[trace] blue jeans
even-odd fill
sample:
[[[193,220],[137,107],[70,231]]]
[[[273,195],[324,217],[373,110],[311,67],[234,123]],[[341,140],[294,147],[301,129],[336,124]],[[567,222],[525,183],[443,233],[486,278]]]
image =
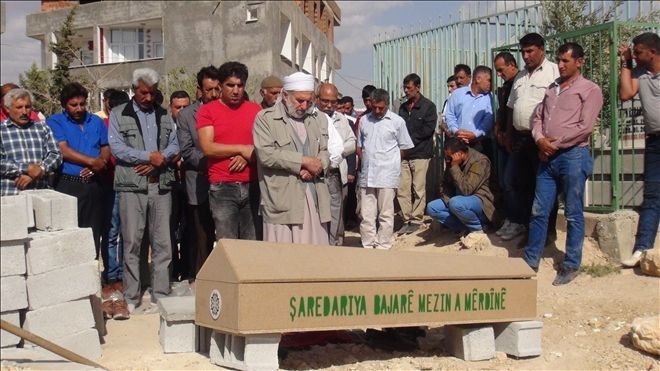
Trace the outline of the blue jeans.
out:
[[[449,199],[448,205],[441,199],[434,200],[427,205],[427,214],[448,228],[457,233],[465,231],[481,231],[488,220],[483,212],[481,200],[476,196],[471,196],[455,196]]]
[[[529,238],[524,250],[523,258],[531,268],[538,268],[546,240],[549,215],[555,202],[558,190],[562,191],[565,196],[565,212],[567,223],[566,255],[563,264],[563,268],[578,269],[581,263],[585,224],[583,210],[583,204],[586,180],[591,175],[593,168],[593,160],[588,148],[576,146],[566,150],[562,150],[547,161],[540,164],[536,179],[536,189],[529,229]]]
[[[119,194],[113,191],[109,191],[110,193],[107,197],[106,206],[111,209],[109,224],[105,231],[103,241],[102,247],[107,252],[104,261],[104,270],[102,275],[104,282],[121,281],[123,277],[123,241],[120,236],[121,228],[119,213]]]
[[[653,248],[660,221],[660,135],[648,136],[646,141],[644,163],[644,180],[643,203],[641,209],[635,245],[633,250],[647,250]]]

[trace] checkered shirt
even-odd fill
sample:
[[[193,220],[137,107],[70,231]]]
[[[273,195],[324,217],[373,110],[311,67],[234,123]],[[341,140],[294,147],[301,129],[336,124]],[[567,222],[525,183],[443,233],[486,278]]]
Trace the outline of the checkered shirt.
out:
[[[50,129],[44,121],[39,122],[33,121],[24,126],[17,125],[9,119],[0,122],[0,196],[15,195],[19,193],[13,181],[22,174],[26,174],[28,165],[32,163],[40,164],[47,175],[55,170],[62,164],[62,156]],[[47,187],[47,177],[45,176],[30,183],[30,189]]]

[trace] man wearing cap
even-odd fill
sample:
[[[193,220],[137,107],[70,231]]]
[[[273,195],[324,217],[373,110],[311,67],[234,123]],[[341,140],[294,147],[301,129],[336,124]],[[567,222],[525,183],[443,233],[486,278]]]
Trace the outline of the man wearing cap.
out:
[[[322,245],[328,245],[327,224],[330,220],[330,198],[328,188],[324,180],[329,165],[327,119],[321,112],[313,111],[314,93],[314,77],[301,72],[297,72],[284,78],[281,100],[274,105],[259,112],[255,119],[253,133],[261,195],[260,210],[263,217],[264,241]]]
[[[271,75],[262,80],[261,85],[260,93],[262,97],[261,107],[264,109],[271,107],[275,104],[282,90],[283,84],[281,80],[278,77]]]

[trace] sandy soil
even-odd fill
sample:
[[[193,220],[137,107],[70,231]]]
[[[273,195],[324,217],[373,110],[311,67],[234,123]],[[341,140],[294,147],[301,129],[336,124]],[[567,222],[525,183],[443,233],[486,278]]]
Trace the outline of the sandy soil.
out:
[[[538,318],[544,322],[543,337],[543,356],[525,359],[508,358],[502,353],[492,360],[480,362],[465,362],[447,354],[444,349],[441,328],[430,329],[426,337],[419,340],[420,349],[411,353],[387,352],[372,348],[365,344],[333,344],[302,350],[289,350],[284,358],[280,358],[280,367],[284,369],[398,370],[467,369],[615,369],[660,370],[660,359],[633,349],[628,335],[631,322],[636,317],[659,314],[660,306],[660,279],[644,276],[637,270],[627,270],[596,278],[583,273],[572,284],[554,288],[551,283],[555,275],[553,265],[561,259],[566,234],[560,231],[554,247],[548,248],[538,276]],[[162,353],[158,340],[159,314],[134,315],[129,321],[108,321],[103,354],[99,363],[111,369],[216,369],[204,355],[193,353],[167,355]],[[441,254],[476,254],[469,250],[461,250],[457,239],[445,230],[431,229],[427,225],[415,234],[398,238],[394,249],[432,251]],[[486,255],[519,257],[522,251],[516,248],[519,241],[503,242],[493,233],[489,235],[493,246],[477,253]],[[608,263],[594,240],[584,239],[583,265]],[[360,238],[356,233],[348,233],[346,244],[357,246]]]

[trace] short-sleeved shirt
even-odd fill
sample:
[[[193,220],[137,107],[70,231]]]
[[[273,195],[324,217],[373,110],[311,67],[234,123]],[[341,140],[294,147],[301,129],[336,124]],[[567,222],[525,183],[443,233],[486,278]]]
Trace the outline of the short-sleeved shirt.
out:
[[[400,180],[401,159],[399,150],[413,148],[414,146],[407,129],[405,121],[398,115],[388,110],[383,119],[377,119],[373,112],[361,117],[358,136],[358,146],[362,148],[362,169],[359,181],[360,187],[381,188],[398,188]]]
[[[557,64],[551,62],[546,59],[530,74],[526,68],[521,69],[514,79],[513,86],[508,100],[507,107],[513,109],[513,125],[516,130],[521,131],[527,131],[531,130],[536,107],[543,99],[547,88],[551,84],[559,77],[559,73]]]
[[[108,131],[101,118],[89,112],[86,113],[82,125],[75,121],[66,112],[62,112],[48,117],[47,122],[51,129],[54,137],[57,143],[63,142],[67,142],[68,147],[84,155],[94,158],[100,157],[101,147],[108,145]],[[62,166],[62,173],[67,175],[78,176],[85,166],[65,160]]]
[[[197,130],[211,125],[214,129],[214,143],[231,144],[254,145],[252,131],[255,118],[262,107],[258,104],[247,101],[243,102],[237,109],[232,109],[219,100],[200,106],[196,118],[197,122],[196,126]],[[229,166],[232,159],[228,158],[223,159],[210,157],[208,161],[208,174],[210,183],[227,182],[246,182],[255,181],[257,177],[256,163],[252,163],[240,172],[229,172]]]
[[[660,73],[653,75],[651,72],[641,68],[636,68],[633,72],[633,77],[638,79],[639,83],[639,94],[642,104],[642,110],[645,128],[645,132],[659,134],[660,132]]]

